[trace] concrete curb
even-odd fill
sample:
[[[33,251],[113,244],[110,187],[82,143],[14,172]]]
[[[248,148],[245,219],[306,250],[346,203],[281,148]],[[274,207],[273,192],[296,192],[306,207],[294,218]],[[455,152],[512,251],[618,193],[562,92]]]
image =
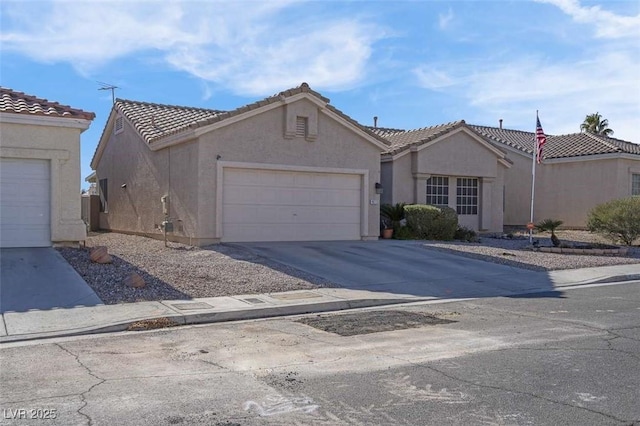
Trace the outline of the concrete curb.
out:
[[[280,293],[246,295],[180,300],[151,301],[126,304],[87,306],[68,309],[64,308],[3,313],[0,328],[0,344],[45,339],[127,331],[133,325],[142,321],[163,321],[167,324],[149,325],[146,329],[163,328],[167,326],[226,322],[368,308],[435,301],[439,302],[456,301],[456,299],[438,297],[341,288],[319,288],[311,290],[299,290]],[[536,288],[534,283],[532,288],[506,293],[501,296],[509,297],[566,289],[577,286],[640,280],[640,263],[613,267],[587,268],[580,270],[569,270],[549,271],[547,279],[553,284],[552,288]],[[476,297],[465,297],[465,301]]]
[[[0,344],[5,343],[45,339],[127,331],[133,324],[143,321],[151,321],[161,319],[166,319],[173,322],[175,326],[236,321],[296,315],[337,311],[370,307],[393,305],[426,301],[436,299],[430,297],[426,298],[408,297],[393,299],[386,298],[376,299],[366,299],[344,300],[313,303],[294,304],[282,306],[271,306],[256,308],[242,309],[226,311],[160,315],[134,318],[103,325],[64,330],[35,333],[10,335],[0,337]]]

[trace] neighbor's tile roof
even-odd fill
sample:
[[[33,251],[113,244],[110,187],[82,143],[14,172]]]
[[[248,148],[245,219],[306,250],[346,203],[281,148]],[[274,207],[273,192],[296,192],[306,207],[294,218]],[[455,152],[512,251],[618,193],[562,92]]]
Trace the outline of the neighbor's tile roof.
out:
[[[378,131],[383,137],[389,141],[391,145],[386,153],[394,155],[406,149],[410,146],[419,146],[435,139],[455,129],[465,125],[464,119],[453,122],[434,126],[411,130],[389,129],[384,129],[368,128],[374,132]]]
[[[4,87],[0,87],[0,112],[40,116],[71,118],[91,120],[95,119],[95,113],[88,112],[55,102],[33,96]]]
[[[587,133],[575,133],[564,135],[547,135],[547,141],[544,147],[544,158],[562,158],[614,153],[640,154],[640,145],[618,139]],[[509,146],[529,154],[533,153],[535,133],[529,132],[473,125],[467,126],[488,140]]]

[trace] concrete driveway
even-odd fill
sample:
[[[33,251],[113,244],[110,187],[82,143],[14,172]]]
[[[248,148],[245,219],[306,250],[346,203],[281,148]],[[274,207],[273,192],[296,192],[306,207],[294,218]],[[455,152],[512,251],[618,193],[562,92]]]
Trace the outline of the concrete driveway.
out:
[[[34,309],[68,308],[80,305],[87,306],[95,306],[103,303],[82,278],[54,248],[2,248],[0,252],[0,312],[4,313],[10,311],[21,312]]]
[[[532,271],[464,257],[428,249],[417,241],[381,240],[371,241],[244,243],[239,245],[248,249],[259,255],[321,277],[346,288],[414,295],[452,298],[505,296],[525,293],[529,291],[551,291],[547,296],[556,295],[553,285],[546,272]]]

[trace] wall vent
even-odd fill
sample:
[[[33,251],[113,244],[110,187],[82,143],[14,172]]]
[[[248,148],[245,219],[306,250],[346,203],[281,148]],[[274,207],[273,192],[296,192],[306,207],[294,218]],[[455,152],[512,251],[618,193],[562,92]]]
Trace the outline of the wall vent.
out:
[[[306,137],[307,135],[308,123],[308,118],[306,117],[297,116],[296,121],[296,137]]]
[[[114,133],[117,134],[121,133],[122,132],[124,128],[123,118],[124,117],[120,116],[116,118],[115,122]]]

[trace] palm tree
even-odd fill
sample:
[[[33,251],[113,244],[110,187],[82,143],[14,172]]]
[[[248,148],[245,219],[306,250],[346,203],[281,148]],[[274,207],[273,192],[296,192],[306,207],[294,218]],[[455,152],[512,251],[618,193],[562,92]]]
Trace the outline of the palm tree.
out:
[[[608,128],[609,124],[607,119],[603,119],[601,114],[597,113],[586,115],[584,122],[580,126],[581,131],[599,135],[607,136],[611,136],[614,132],[612,129]]]
[[[541,232],[550,231],[551,233],[551,241],[554,247],[560,246],[560,241],[555,232],[559,226],[563,225],[563,221],[559,220],[549,219],[545,219],[534,226]]]

